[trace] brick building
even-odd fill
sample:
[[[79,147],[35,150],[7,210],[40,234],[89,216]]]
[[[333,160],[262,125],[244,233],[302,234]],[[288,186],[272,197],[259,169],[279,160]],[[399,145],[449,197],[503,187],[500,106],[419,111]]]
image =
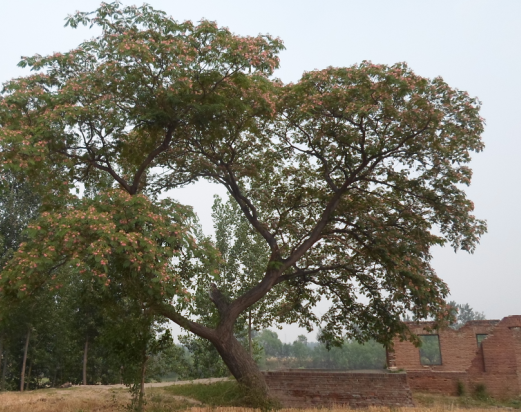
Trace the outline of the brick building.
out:
[[[410,330],[421,337],[423,343],[420,349],[409,342],[395,340],[393,351],[388,351],[387,355],[389,368],[407,371],[407,379],[411,389],[442,394],[457,395],[458,385],[470,393],[480,384],[484,385],[488,394],[496,397],[507,398],[521,395],[521,315],[505,317],[501,320],[470,321],[458,330],[448,329],[428,332],[430,322],[410,323]]]

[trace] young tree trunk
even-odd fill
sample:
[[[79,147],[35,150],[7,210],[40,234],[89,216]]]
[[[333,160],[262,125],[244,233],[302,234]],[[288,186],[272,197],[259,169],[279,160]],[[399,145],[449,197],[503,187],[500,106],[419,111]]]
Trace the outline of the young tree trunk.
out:
[[[21,375],[20,387],[20,391],[23,392],[24,391],[25,375],[27,356],[29,344],[31,331],[31,329],[29,326],[28,330],[25,343],[23,359]]]
[[[4,354],[3,344],[4,340],[3,334],[0,338],[0,391],[4,391],[5,379],[5,371],[7,364],[6,365],[7,354]]]
[[[7,367],[7,353],[5,353],[3,359],[3,365],[1,374],[0,379],[0,391],[4,391],[5,389],[5,379]]]
[[[58,369],[59,368],[58,365],[55,369],[55,370],[51,386],[52,387],[54,388],[56,386],[56,382]]]
[[[138,411],[143,411],[144,406],[145,384],[145,379],[147,363],[149,358],[146,354],[146,350],[143,354],[143,358],[141,372],[140,390],[139,394],[138,405]]]
[[[87,385],[87,369],[88,349],[88,337],[85,342],[84,352],[83,363],[83,385]]]
[[[31,377],[32,369],[32,359],[29,364],[29,369],[26,382],[26,390],[29,390],[30,381]]]

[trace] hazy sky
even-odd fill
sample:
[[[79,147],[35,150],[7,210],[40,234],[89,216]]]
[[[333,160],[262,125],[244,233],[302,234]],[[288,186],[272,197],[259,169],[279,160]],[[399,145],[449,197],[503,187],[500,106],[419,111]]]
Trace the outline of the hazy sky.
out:
[[[442,76],[449,85],[468,92],[482,101],[482,115],[487,122],[484,138],[486,145],[485,151],[475,156],[471,166],[474,170],[473,185],[466,191],[476,206],[476,216],[488,221],[489,231],[483,238],[474,255],[453,251],[447,248],[434,250],[434,267],[451,289],[451,299],[466,303],[493,319],[521,313],[521,160],[521,1],[439,0],[382,1],[314,0],[241,1],[209,0],[203,1],[149,0],[148,4],[165,11],[176,19],[197,21],[202,18],[213,20],[241,35],[268,33],[282,38],[287,49],[281,54],[281,68],[276,75],[284,81],[298,81],[303,71],[335,66],[347,66],[366,60],[388,64],[404,61],[418,74],[427,77]],[[85,28],[74,30],[63,27],[65,17],[76,10],[93,11],[101,2],[89,0],[20,0],[16,1],[0,0],[0,83],[28,72],[16,67],[21,55],[44,54],[69,50],[96,33]],[[195,207],[207,232],[211,232],[210,210],[213,193],[224,193],[220,188],[209,185],[199,185],[181,191],[172,196]],[[278,333],[285,341],[294,339],[294,328]],[[124,4],[142,4],[129,1]]]

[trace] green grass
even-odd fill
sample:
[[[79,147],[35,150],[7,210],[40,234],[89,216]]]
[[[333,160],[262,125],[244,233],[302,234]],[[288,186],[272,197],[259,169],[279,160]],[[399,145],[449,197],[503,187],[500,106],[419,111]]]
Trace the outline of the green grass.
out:
[[[188,409],[194,405],[192,403],[182,400],[174,399],[167,395],[163,394],[163,391],[153,391],[147,398],[147,404],[146,408],[147,412],[171,412],[180,411]]]
[[[257,408],[265,410],[277,409],[279,405],[276,404],[259,396],[250,390],[239,384],[235,381],[225,381],[209,384],[198,384],[176,385],[164,388],[168,394],[188,397],[197,400],[210,407],[244,407]]]
[[[245,391],[234,381],[226,381],[210,384],[195,384],[177,385],[166,387],[164,390],[170,394],[192,398],[197,400],[209,406],[243,406],[242,401],[245,395]]]

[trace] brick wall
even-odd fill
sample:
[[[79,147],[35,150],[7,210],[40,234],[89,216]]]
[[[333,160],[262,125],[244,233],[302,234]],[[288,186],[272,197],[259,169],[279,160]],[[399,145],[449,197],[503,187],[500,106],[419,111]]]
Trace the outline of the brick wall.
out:
[[[475,321],[469,322],[464,326],[458,330],[448,329],[441,331],[426,332],[425,328],[432,327],[433,324],[429,322],[423,322],[419,324],[410,323],[409,326],[412,332],[417,335],[428,334],[438,334],[439,339],[442,363],[441,365],[421,365],[419,350],[411,343],[406,341],[400,342],[397,338],[394,343],[394,361],[396,367],[406,370],[451,371],[465,371],[469,366],[476,355],[478,348],[476,337],[477,334],[490,334],[499,321],[493,320],[491,321]]]
[[[267,383],[273,396],[281,401],[283,407],[326,407],[334,405],[348,405],[355,408],[379,405],[392,406],[413,406],[412,396],[405,373],[369,372],[349,372],[310,370],[288,370],[282,371],[264,372]]]
[[[407,371],[407,379],[411,390],[414,391],[427,392],[437,394],[454,396],[458,395],[458,383],[464,384],[464,388],[468,388],[468,374],[465,372],[430,371],[429,371]]]
[[[411,331],[416,334],[437,333],[439,336],[442,365],[422,365],[420,361],[419,350],[408,342],[399,342],[397,338],[394,343],[394,353],[387,354],[392,366],[407,371],[409,384],[412,390],[416,390],[451,395],[456,394],[457,382],[462,382],[468,392],[472,393],[478,384],[484,384],[488,393],[493,396],[505,398],[521,395],[521,316],[510,316],[498,321],[471,321],[459,330],[446,329],[435,332],[426,332],[425,328],[432,327],[431,323],[410,324]],[[476,334],[488,334],[487,338],[478,347],[476,339]]]
[[[470,391],[479,383],[484,384],[488,393],[496,397],[513,397],[521,394],[521,383],[519,378],[521,370],[521,356],[519,355],[521,351],[521,316],[511,316],[505,318],[497,325],[489,336],[482,343],[482,349],[476,356],[467,370]]]

